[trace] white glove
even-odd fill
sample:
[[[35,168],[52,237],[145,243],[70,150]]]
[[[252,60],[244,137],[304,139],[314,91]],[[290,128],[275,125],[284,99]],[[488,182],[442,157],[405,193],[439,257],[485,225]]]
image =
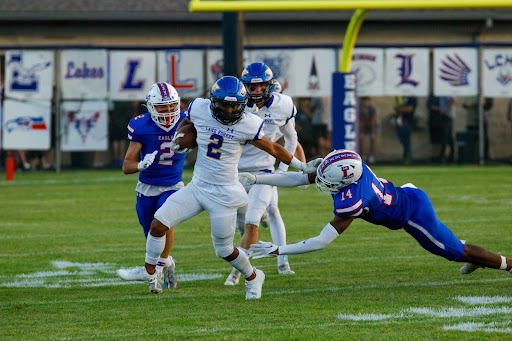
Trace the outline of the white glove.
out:
[[[252,251],[252,258],[254,259],[270,257],[275,257],[278,255],[276,254],[271,254],[271,252],[278,250],[278,246],[270,242],[259,241],[259,243],[257,244],[251,244],[250,247],[250,251]]]
[[[238,176],[239,180],[240,183],[244,186],[250,186],[255,184],[256,182],[256,176],[250,173],[244,172],[240,172]]]
[[[303,189],[304,190],[308,188],[310,186],[308,185],[302,185],[298,186],[299,189]]]
[[[139,171],[146,169],[153,163],[158,152],[158,150],[156,150],[152,153],[148,154],[145,155],[143,160],[138,163],[137,167]]]
[[[179,144],[176,143],[176,139],[184,136],[184,133],[179,133],[175,135],[171,141],[170,148],[170,149],[176,153],[181,153],[179,154],[188,153],[193,150],[191,149],[193,148],[184,148],[182,149]]]
[[[293,157],[293,158],[289,165],[294,168],[298,170],[300,170],[306,173],[311,173],[316,172],[317,167],[321,164],[323,160],[322,158],[318,158],[314,160],[310,161],[306,163],[299,161],[297,158]]]

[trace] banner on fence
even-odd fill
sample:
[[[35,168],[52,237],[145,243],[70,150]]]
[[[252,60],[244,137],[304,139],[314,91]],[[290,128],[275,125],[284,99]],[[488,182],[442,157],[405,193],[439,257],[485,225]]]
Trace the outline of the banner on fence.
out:
[[[106,101],[64,101],[61,106],[61,130],[62,136],[61,145],[62,151],[103,151],[108,150],[108,105]]]
[[[392,96],[427,96],[429,92],[430,69],[429,66],[429,49],[425,48],[390,48],[385,50],[385,94]]]
[[[111,51],[109,58],[110,80],[109,87],[111,100],[123,100],[127,101],[140,100],[144,99],[151,85],[155,83],[156,67],[156,56],[155,52],[149,51]]]
[[[16,150],[20,149],[29,150],[46,150],[50,149],[51,133],[51,104],[49,100],[23,101],[4,99],[2,133],[3,140],[2,147],[6,150]]]
[[[482,71],[483,77],[482,84],[483,96],[488,97],[512,97],[512,49],[483,49],[482,64]]]
[[[105,99],[108,97],[107,86],[108,70],[107,65],[107,50],[101,49],[96,50],[64,50],[61,54],[61,67],[60,74],[62,99]]]
[[[384,96],[384,50],[379,48],[355,48],[352,55],[351,72],[356,75],[358,88],[357,90],[358,96]]]
[[[180,97],[187,98],[203,97],[205,89],[210,87],[204,85],[204,55],[203,50],[168,50],[158,52],[158,81],[165,81],[172,85],[178,92]]]
[[[54,53],[51,51],[38,50],[40,51],[28,50],[7,50],[5,57],[5,97],[8,98],[27,100],[39,99],[44,100],[50,100],[53,96],[53,81],[54,67]]]
[[[433,66],[434,96],[449,96],[453,97],[460,96],[470,96],[477,95],[478,89],[478,74],[479,70],[478,66],[477,49],[473,48],[435,48],[433,54]]]

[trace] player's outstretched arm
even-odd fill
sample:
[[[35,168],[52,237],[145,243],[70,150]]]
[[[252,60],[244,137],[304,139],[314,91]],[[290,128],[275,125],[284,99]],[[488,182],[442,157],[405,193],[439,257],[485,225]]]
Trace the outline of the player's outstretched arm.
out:
[[[262,139],[250,141],[248,142],[258,148],[263,150],[275,157],[279,161],[283,162],[288,165],[296,169],[301,170],[307,173],[314,172],[318,166],[322,162],[322,158],[318,158],[314,160],[310,161],[306,163],[300,161],[287,151],[284,147],[277,143],[270,141],[268,138],[264,137]]]
[[[310,175],[302,172],[292,172],[278,173],[266,175],[255,175],[250,173],[240,172],[239,175],[239,181],[245,186],[249,186],[255,184],[265,184],[280,187],[296,187],[311,184]],[[313,177],[313,183],[314,181],[314,175]]]
[[[302,254],[322,249],[326,247],[344,231],[345,231],[354,219],[353,217],[341,217],[335,216],[335,218],[328,224],[324,227],[319,235],[297,243],[282,246],[278,246],[268,242],[261,242],[258,244],[251,244],[250,250],[254,252],[252,257],[256,259],[258,258],[271,257],[279,255]]]

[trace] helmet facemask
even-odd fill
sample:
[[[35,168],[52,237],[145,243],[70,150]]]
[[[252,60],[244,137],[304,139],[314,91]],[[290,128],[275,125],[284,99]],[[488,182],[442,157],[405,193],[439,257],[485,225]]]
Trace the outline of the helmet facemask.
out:
[[[227,125],[233,125],[237,123],[242,119],[244,111],[247,101],[232,101],[218,100],[212,96],[210,97],[211,103],[211,109],[213,117],[222,124]]]

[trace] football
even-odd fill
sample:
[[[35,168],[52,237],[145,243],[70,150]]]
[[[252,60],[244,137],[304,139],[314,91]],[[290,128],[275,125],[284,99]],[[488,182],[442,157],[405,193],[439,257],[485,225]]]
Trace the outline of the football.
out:
[[[176,144],[179,144],[181,149],[188,148],[195,148],[197,145],[196,141],[197,133],[197,132],[193,124],[187,124],[179,129],[176,133],[177,134],[182,133],[185,135],[176,139]]]

